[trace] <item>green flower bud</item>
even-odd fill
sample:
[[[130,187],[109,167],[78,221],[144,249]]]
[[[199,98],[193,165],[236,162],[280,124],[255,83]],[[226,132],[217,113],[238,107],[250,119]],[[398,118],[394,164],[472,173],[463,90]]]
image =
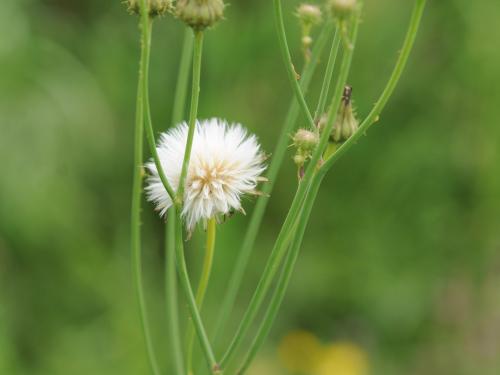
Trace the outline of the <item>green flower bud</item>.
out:
[[[195,30],[202,30],[213,25],[223,18],[223,15],[225,6],[223,0],[178,0],[176,6],[176,16]]]
[[[357,2],[356,0],[330,0],[328,3],[328,7],[333,17],[342,20],[346,19],[356,8]]]
[[[302,3],[297,9],[296,14],[300,21],[303,26],[311,26],[316,25],[321,23],[322,19],[322,12],[319,6],[305,3]]]
[[[352,93],[352,88],[349,86],[345,86],[344,93],[340,109],[330,137],[334,142],[339,143],[345,142],[348,139],[357,131],[359,127],[359,123],[355,115],[352,105],[351,97]]]
[[[146,4],[149,10],[149,14],[151,17],[163,15],[171,9],[172,5],[172,0],[146,0]],[[127,0],[126,4],[127,4],[129,12],[135,14],[140,15],[141,4],[142,0]]]
[[[319,141],[319,136],[315,132],[309,131],[305,129],[299,129],[296,133],[293,138],[294,145],[299,149],[307,152],[311,152],[315,148]]]
[[[298,167],[302,167],[306,161],[306,156],[300,153],[297,153],[293,158],[294,162]]]
[[[303,36],[302,39],[302,44],[304,48],[308,48],[312,45],[313,41],[313,39],[309,36]]]

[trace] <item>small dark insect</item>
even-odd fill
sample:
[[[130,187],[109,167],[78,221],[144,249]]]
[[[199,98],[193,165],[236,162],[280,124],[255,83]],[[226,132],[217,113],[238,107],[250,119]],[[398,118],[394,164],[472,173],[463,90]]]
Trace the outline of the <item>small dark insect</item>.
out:
[[[350,103],[352,96],[352,90],[353,92],[352,86],[346,85],[344,88],[342,99],[344,105],[348,105]]]

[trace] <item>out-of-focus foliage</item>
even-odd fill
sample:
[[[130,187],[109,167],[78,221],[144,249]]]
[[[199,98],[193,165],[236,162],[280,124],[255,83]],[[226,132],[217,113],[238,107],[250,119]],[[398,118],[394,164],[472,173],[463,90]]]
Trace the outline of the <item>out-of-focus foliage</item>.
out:
[[[373,374],[497,374],[500,370],[500,275],[500,155],[499,150],[500,50],[496,47],[498,8],[497,1],[430,0],[409,66],[381,120],[331,172],[319,196],[292,283],[270,339],[253,368],[252,374],[287,374],[287,365],[279,360],[283,336],[298,329],[311,332],[322,347],[330,348],[333,357],[350,364],[348,357],[359,355]],[[127,15],[120,1],[82,0],[2,0],[0,7],[0,156],[2,163],[0,182],[0,374],[147,374],[148,370],[132,286],[129,257],[129,214],[134,106],[138,65],[137,18]],[[266,150],[271,152],[292,95],[277,46],[270,0],[232,1],[224,21],[207,35],[202,80],[200,117],[218,116],[244,123],[259,136]],[[406,29],[412,1],[381,0],[367,1],[350,81],[359,115],[366,114],[387,80]],[[157,22],[153,42],[151,94],[155,126],[158,132],[168,127],[184,26],[167,17]],[[290,159],[279,177],[234,316],[226,331],[229,338],[252,292],[291,199],[296,176]],[[144,205],[144,258],[148,299],[162,366],[166,369],[169,350],[165,344],[162,260],[162,224],[146,201]],[[208,325],[212,324],[248,218],[239,216],[220,227],[214,277],[204,312]],[[293,13],[298,1],[285,1],[287,27],[297,67],[302,65],[299,27]],[[201,250],[201,232],[187,245],[193,275],[197,274]],[[321,79],[319,73],[308,100],[314,106]]]

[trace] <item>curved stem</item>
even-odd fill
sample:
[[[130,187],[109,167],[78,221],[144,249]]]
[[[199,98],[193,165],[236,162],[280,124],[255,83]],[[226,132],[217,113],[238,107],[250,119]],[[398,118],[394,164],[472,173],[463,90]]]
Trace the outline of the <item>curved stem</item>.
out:
[[[325,132],[320,139],[320,143],[313,155],[304,177],[300,183],[290,209],[276,241],[262,276],[236,333],[221,361],[221,365],[225,367],[235,353],[242,341],[262,304],[265,297],[285,253],[290,240],[291,234],[297,223],[297,218],[300,212],[301,207],[313,178],[317,164],[321,156],[322,152],[326,147],[331,129],[336,116],[342,93],[350,67],[358,28],[359,12],[356,12],[353,18],[353,25],[350,39],[353,43],[352,47],[345,52],[339,74],[339,79],[332,102],[329,119],[332,122],[327,124]]]
[[[148,315],[144,293],[144,288],[142,278],[141,226],[140,218],[141,206],[143,162],[143,125],[144,115],[143,94],[143,84],[145,77],[145,65],[147,61],[148,50],[148,35],[143,26],[141,41],[141,57],[139,73],[139,79],[136,106],[136,113],[134,141],[134,164],[131,215],[131,238],[132,264],[135,283],[136,293],[138,301],[141,324],[150,366],[154,375],[159,375],[159,369],[156,358],[150,332]]]
[[[334,40],[333,40],[328,62],[324,79],[319,98],[317,107],[315,113],[315,119],[317,123],[324,112],[328,96],[336,60],[341,39],[339,30],[337,30],[335,34]]]
[[[182,121],[184,117],[185,106],[187,94],[188,82],[193,50],[193,35],[190,28],[186,28],[185,31],[184,39],[181,57],[178,74],[178,78],[176,86],[175,96],[172,115],[172,126],[174,126]]]
[[[196,295],[196,303],[199,311],[201,311],[209,281],[212,268],[213,260],[215,249],[216,227],[216,218],[212,218],[208,220],[206,241],[205,256],[204,261]],[[194,338],[194,328],[192,324],[189,324],[187,336],[187,354],[186,365],[188,369],[188,375],[192,375],[193,373],[192,365]]]
[[[176,202],[181,203],[183,199],[185,184],[191,153],[192,146],[196,124],[197,113],[198,109],[200,86],[200,81],[203,43],[203,31],[195,31],[194,51],[193,58],[193,70],[192,87],[191,106],[189,120],[189,127],[186,146],[180,178],[179,182],[179,186],[176,197]]]
[[[237,374],[243,375],[251,364],[258,351],[265,341],[275,320],[289,284],[292,273],[299,253],[303,238],[313,206],[316,197],[318,193],[322,178],[316,177],[311,186],[308,198],[302,210],[299,223],[290,249],[285,260],[282,274],[281,274],[272,297],[271,302],[259,327],[256,335]]]
[[[222,304],[218,318],[214,330],[214,342],[216,342],[222,332],[222,326],[228,320],[234,306],[239,289],[241,286],[245,270],[247,266],[268,202],[268,197],[272,191],[279,171],[283,162],[289,140],[289,136],[292,132],[297,120],[300,108],[295,98],[292,101],[274,151],[266,176],[268,182],[261,187],[263,193],[258,199],[254,209],[237,259],[229,280],[226,292],[222,300]],[[310,62],[304,68],[301,80],[301,90],[306,93],[317,65],[328,38],[333,29],[333,25],[330,21],[323,29],[313,50]]]
[[[390,78],[379,99],[372,110],[360,126],[357,132],[351,136],[348,140],[341,145],[338,149],[323,165],[318,172],[321,174],[325,174],[338,159],[345,154],[370,127],[377,121],[379,116],[393,92],[398,82],[405,67],[414,44],[425,6],[427,0],[417,0],[414,6],[409,27],[400,54]]]
[[[312,130],[315,127],[313,118],[312,117],[298,81],[298,75],[293,64],[286,37],[286,33],[282,13],[281,0],[274,0],[276,24],[277,28],[280,48],[283,56],[288,77],[297,100],[307,119],[309,125]]]
[[[142,29],[144,44],[143,48],[145,48],[144,59],[144,63],[143,92],[145,127],[147,142],[161,181],[172,201],[176,195],[170,184],[165,174],[156,148],[156,144],[152,122],[149,99],[149,64],[151,41],[152,22],[147,13],[141,10],[142,15],[141,16]],[[142,0],[141,4],[145,2]]]
[[[204,354],[206,358],[210,371],[214,374],[220,374],[220,368],[217,363],[202,321],[192,289],[187,269],[184,253],[183,237],[182,222],[179,207],[171,207],[171,211],[175,209],[177,217],[176,224],[176,233],[175,237],[176,245],[176,253],[177,267],[179,274],[181,285],[187,300],[189,311]]]

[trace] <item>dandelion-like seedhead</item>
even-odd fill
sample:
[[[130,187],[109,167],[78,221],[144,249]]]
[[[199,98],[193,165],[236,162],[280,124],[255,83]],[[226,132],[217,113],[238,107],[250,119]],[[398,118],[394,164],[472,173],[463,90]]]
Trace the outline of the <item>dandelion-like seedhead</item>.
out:
[[[194,139],[184,192],[182,215],[185,220],[187,229],[191,232],[198,222],[229,214],[233,211],[243,211],[241,204],[241,197],[246,194],[257,194],[256,189],[259,181],[264,180],[261,175],[265,168],[264,164],[265,156],[255,136],[249,134],[241,124],[229,124],[223,120],[214,118],[197,122],[195,130]],[[162,134],[157,149],[162,167],[169,182],[176,191],[178,187],[180,178],[188,132],[188,125],[183,123]],[[145,165],[150,174],[146,188],[147,198],[154,203],[162,216],[166,213],[167,209],[172,206],[172,201],[161,181],[155,165],[152,161]]]

